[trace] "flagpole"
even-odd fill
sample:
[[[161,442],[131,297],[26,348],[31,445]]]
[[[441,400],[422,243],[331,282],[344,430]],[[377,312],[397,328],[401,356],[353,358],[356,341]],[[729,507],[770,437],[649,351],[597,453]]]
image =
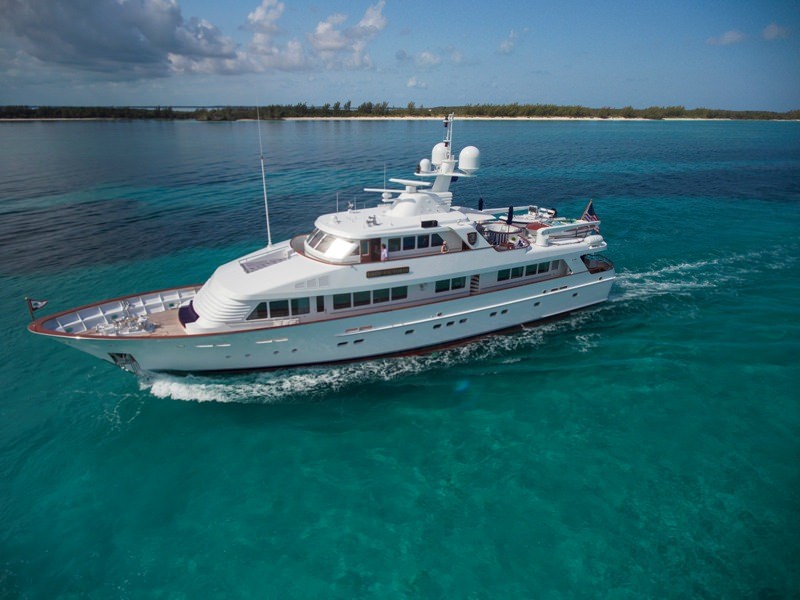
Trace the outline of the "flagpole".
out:
[[[31,303],[31,301],[29,297],[25,297],[26,305],[28,309],[29,314],[30,314],[31,321],[35,320],[34,313]]]

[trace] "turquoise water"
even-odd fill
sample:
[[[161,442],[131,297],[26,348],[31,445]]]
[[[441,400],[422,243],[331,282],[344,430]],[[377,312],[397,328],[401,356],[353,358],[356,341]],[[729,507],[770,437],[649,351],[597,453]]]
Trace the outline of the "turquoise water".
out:
[[[484,164],[477,181],[461,180],[454,189],[463,204],[494,206],[537,203],[577,217],[592,196],[620,276],[608,303],[546,325],[422,357],[373,361],[343,366],[219,377],[134,377],[100,361],[27,333],[24,296],[49,299],[48,312],[119,294],[203,281],[217,264],[258,247],[265,239],[255,123],[0,123],[0,290],[5,338],[0,360],[0,597],[19,598],[595,598],[787,598],[800,596],[800,320],[799,313],[800,123],[678,122],[456,122],[455,144],[479,146]],[[384,174],[404,178],[442,135],[438,122],[264,122],[273,238],[309,231],[314,215],[348,201],[375,202],[361,188],[382,186]]]

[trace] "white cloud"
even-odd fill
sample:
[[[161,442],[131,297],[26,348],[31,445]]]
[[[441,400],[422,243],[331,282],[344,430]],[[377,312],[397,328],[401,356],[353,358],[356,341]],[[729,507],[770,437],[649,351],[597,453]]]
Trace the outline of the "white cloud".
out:
[[[345,15],[337,13],[320,22],[313,33],[308,33],[307,38],[317,57],[323,63],[326,68],[348,68],[352,69],[373,68],[371,57],[366,52],[367,45],[387,25],[387,19],[383,16],[382,11],[386,0],[380,0],[377,4],[368,7],[358,24],[352,28],[342,29],[338,28],[348,19]]]
[[[745,40],[746,38],[745,34],[737,30],[730,30],[721,35],[721,36],[709,38],[706,42],[710,45],[729,45],[739,43]]]
[[[356,28],[361,36],[375,34],[384,29],[388,22],[386,18],[382,14],[382,10],[385,5],[385,0],[379,0],[378,4],[368,7],[364,16]]]
[[[773,40],[789,38],[789,29],[786,27],[780,26],[775,23],[772,23],[765,27],[762,33],[764,39],[772,41]]]
[[[436,66],[441,63],[441,57],[431,52],[427,51],[423,51],[414,56],[414,60],[415,64],[419,67],[431,67]]]
[[[197,18],[184,18],[177,0],[71,0],[67,2],[48,0],[0,0],[0,70],[13,75],[15,64],[36,64],[39,69],[52,68],[65,72],[88,72],[90,78],[117,81],[164,77],[177,73],[230,74],[276,70],[295,71],[322,67],[360,69],[374,66],[366,47],[388,24],[383,12],[385,0],[369,5],[356,25],[346,29],[341,28],[347,17],[337,13],[320,22],[308,36],[305,44],[296,38],[285,41],[279,40],[284,33],[278,24],[286,8],[282,0],[262,0],[248,15],[242,28],[253,33],[245,48],[225,35],[211,22]]]
[[[327,53],[334,53],[343,49],[347,48],[350,43],[342,31],[336,29],[336,26],[340,25],[347,19],[346,15],[338,14],[331,15],[326,21],[318,23],[314,34],[308,34],[309,41],[314,49],[325,58]]]
[[[54,3],[50,0],[0,0],[0,26],[9,34],[3,36],[2,45],[33,58],[45,65],[94,73],[105,79],[118,80],[167,76],[173,65],[171,57],[179,57],[182,63],[224,63],[236,59],[236,44],[209,21],[194,18],[184,19],[179,6],[174,0],[100,0]]]
[[[519,36],[516,31],[512,29],[507,37],[503,40],[501,42],[497,51],[502,54],[511,54],[514,50]]]
[[[250,27],[257,31],[274,34],[279,30],[277,22],[282,15],[285,8],[284,3],[277,0],[263,0],[260,6],[248,14],[247,21]]]
[[[428,86],[426,82],[420,81],[415,77],[417,76],[412,76],[407,83],[407,88],[423,89],[427,89]]]

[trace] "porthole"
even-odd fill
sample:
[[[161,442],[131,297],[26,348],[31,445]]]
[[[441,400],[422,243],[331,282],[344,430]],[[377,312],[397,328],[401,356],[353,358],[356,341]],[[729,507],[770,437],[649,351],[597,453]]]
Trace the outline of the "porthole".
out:
[[[534,303],[534,307],[536,307],[540,306],[541,303],[538,301]]]
[[[339,347],[341,347],[346,345],[349,343],[346,341],[342,342],[340,342],[336,345]]]
[[[441,328],[441,323],[437,324],[436,323],[433,327],[434,330],[437,329]]]
[[[467,322],[467,318],[463,318],[459,320],[459,324],[463,324]]]
[[[493,317],[495,317],[497,314],[497,312],[493,312],[488,316]]]
[[[576,292],[572,294],[572,297],[575,297],[579,294]]]
[[[412,328],[411,330],[407,330],[405,331],[405,335],[409,335],[414,333],[414,331]]]
[[[357,339],[353,341],[353,344],[359,344],[364,342],[364,339]]]
[[[450,321],[446,323],[446,326],[449,327],[453,326],[455,322],[456,321]]]
[[[501,312],[502,315],[503,313],[503,315],[508,313],[508,310],[507,309],[503,309]]]

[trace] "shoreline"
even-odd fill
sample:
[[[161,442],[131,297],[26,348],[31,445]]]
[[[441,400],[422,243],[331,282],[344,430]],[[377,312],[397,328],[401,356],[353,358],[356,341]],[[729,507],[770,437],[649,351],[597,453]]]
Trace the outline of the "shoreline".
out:
[[[621,122],[695,121],[703,122],[718,121],[757,121],[800,122],[800,119],[740,119],[724,117],[716,118],[668,117],[660,119],[650,119],[642,117],[562,117],[558,116],[548,117],[532,117],[522,116],[514,117],[500,116],[496,117],[484,116],[456,116],[459,121],[576,121]],[[221,121],[190,119],[127,118],[111,117],[55,117],[49,118],[41,117],[31,118],[0,118],[0,123],[41,122],[100,121],[128,121],[149,120],[202,123],[237,122],[253,122],[257,119],[244,118],[226,121]],[[278,119],[261,119],[266,122],[273,121],[416,121],[443,120],[443,116],[331,116],[329,117],[286,117]]]

